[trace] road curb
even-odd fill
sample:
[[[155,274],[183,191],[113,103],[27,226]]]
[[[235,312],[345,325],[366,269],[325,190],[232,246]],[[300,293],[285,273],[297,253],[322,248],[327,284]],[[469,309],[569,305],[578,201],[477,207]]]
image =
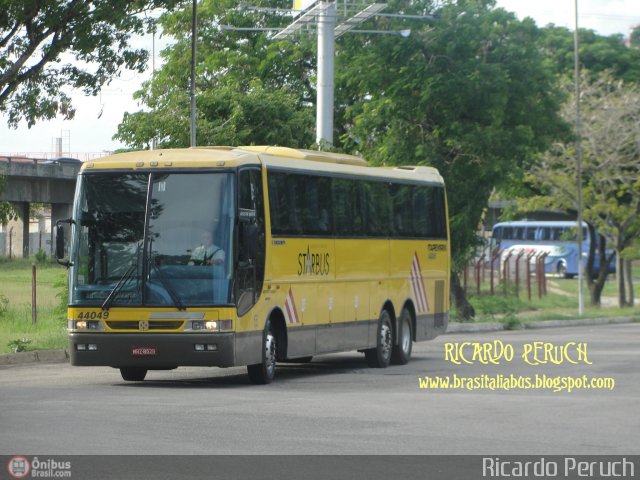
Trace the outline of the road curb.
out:
[[[65,349],[52,350],[42,350],[4,354],[0,354],[0,366],[6,366],[31,363],[63,363],[69,361],[69,352]],[[526,322],[521,325],[520,329],[539,329],[578,326],[595,326],[599,325],[632,323],[637,320],[633,317],[614,317],[610,318],[581,319],[571,320],[553,320]],[[468,323],[450,322],[445,334],[468,333],[480,333],[506,330],[504,324],[496,322],[492,323]]]
[[[69,358],[68,352],[64,349],[60,349],[58,350],[41,350],[4,354],[0,354],[0,366],[42,362],[40,363],[60,363],[67,362]]]
[[[637,320],[633,317],[613,317],[609,318],[598,318],[586,319],[564,320],[550,320],[540,321],[522,322],[518,328],[512,328],[513,330],[532,329],[538,329],[564,327],[581,326],[592,326],[612,324],[619,324],[632,323]],[[498,331],[506,330],[505,325],[499,322],[487,323],[469,323],[449,322],[446,334],[457,333],[476,333]]]

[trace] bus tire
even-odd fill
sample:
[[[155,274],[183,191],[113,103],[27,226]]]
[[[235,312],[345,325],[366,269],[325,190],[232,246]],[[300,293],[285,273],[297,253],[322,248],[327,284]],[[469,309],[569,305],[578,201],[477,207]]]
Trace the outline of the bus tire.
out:
[[[145,378],[148,370],[144,368],[138,367],[121,367],[120,372],[123,380],[128,381],[143,381]]]
[[[250,381],[254,384],[266,384],[271,383],[275,377],[275,373],[277,352],[276,336],[270,320],[267,320],[263,333],[262,350],[262,363],[247,366],[247,370]]]
[[[389,314],[386,310],[383,310],[380,316],[378,323],[376,335],[376,346],[377,347],[365,350],[365,358],[369,367],[376,368],[386,368],[389,364],[391,359],[393,346],[393,332],[391,322],[391,318]]]
[[[404,307],[398,321],[398,342],[396,346],[394,344],[391,359],[391,363],[397,365],[404,365],[408,363],[410,359],[412,351],[413,334],[412,327],[412,317],[409,311]]]

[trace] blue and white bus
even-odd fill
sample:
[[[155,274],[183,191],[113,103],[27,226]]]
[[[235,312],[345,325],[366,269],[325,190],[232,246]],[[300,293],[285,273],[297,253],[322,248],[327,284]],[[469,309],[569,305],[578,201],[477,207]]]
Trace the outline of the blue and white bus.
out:
[[[539,254],[546,253],[545,266],[545,273],[557,273],[567,278],[571,278],[578,274],[578,256],[577,225],[575,221],[536,221],[523,220],[519,221],[500,222],[493,226],[490,246],[492,250],[500,250],[502,260],[511,253],[515,255],[522,251]],[[586,223],[583,223],[582,258],[586,265],[591,240]],[[610,263],[610,272],[615,271],[615,260]],[[596,257],[594,266],[597,268],[600,260]]]

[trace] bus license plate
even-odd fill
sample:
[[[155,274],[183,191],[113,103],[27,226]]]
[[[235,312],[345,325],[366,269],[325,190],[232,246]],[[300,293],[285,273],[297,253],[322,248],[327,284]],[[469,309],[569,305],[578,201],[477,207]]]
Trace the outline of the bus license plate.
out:
[[[155,356],[157,353],[157,347],[152,347],[147,346],[143,347],[132,347],[131,352],[132,356]]]

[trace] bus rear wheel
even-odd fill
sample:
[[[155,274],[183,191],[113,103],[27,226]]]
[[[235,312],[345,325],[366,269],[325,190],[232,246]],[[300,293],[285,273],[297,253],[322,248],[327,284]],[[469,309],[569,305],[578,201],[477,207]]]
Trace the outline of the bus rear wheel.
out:
[[[120,372],[123,380],[128,381],[143,381],[145,378],[148,370],[144,368],[138,367],[121,367]]]
[[[276,337],[270,319],[266,324],[263,333],[262,363],[247,366],[247,370],[250,381],[254,384],[266,384],[271,383],[275,377],[275,373],[277,353]]]
[[[379,318],[376,337],[377,339],[377,344],[375,348],[365,350],[365,358],[369,366],[373,368],[386,368],[389,364],[391,359],[393,346],[393,334],[390,315],[386,310],[383,310]]]
[[[408,363],[410,359],[412,351],[413,332],[412,331],[412,317],[410,313],[407,309],[403,309],[400,316],[398,324],[398,344],[393,346],[391,361],[392,364],[399,365],[404,365]]]

